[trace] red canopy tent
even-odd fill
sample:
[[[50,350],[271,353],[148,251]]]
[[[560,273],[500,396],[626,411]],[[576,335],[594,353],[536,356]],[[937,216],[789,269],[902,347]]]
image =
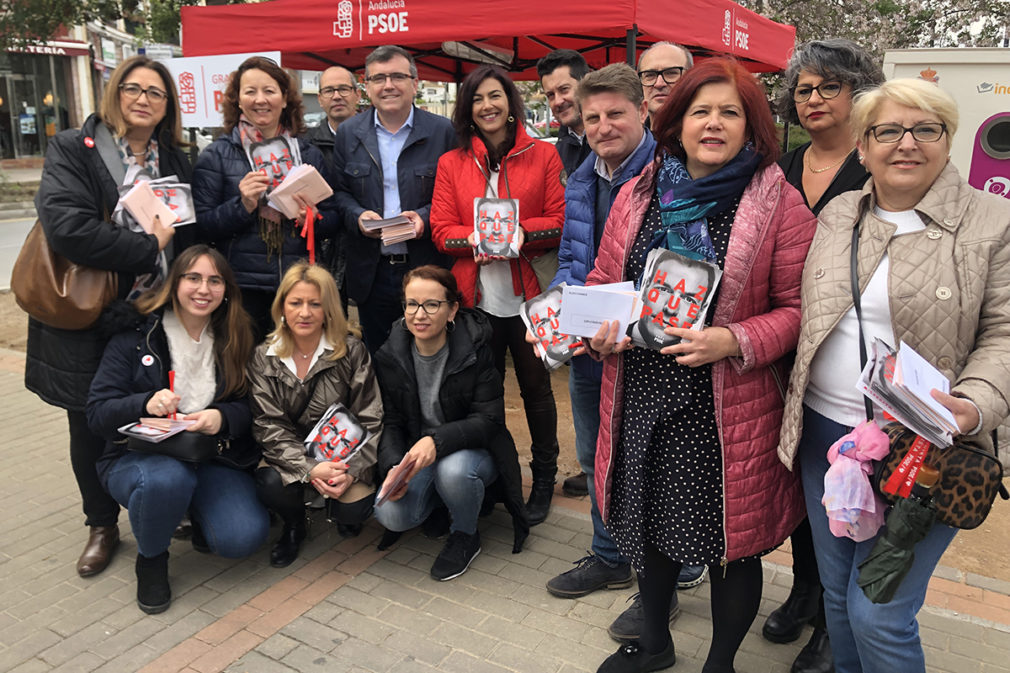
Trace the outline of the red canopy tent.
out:
[[[367,53],[380,44],[397,44],[413,52],[422,79],[458,81],[478,63],[495,62],[513,73],[517,79],[535,79],[535,61],[554,48],[572,48],[582,53],[593,68],[628,58],[656,41],[668,40],[689,46],[695,54],[730,53],[741,59],[754,72],[784,69],[794,44],[795,28],[772,21],[728,0],[551,0],[549,7],[530,0],[496,0],[492,3],[469,0],[273,0],[256,4],[182,7],[182,38],[185,57],[279,49],[284,67],[316,71],[335,64],[361,71]]]

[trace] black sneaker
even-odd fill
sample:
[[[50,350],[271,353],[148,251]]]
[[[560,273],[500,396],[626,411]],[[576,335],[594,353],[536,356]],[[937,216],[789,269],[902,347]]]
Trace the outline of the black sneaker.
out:
[[[442,581],[450,580],[463,574],[481,550],[479,531],[471,535],[457,531],[450,533],[445,545],[433,564],[430,573],[433,578]]]
[[[601,588],[612,589],[628,588],[633,582],[633,576],[630,564],[626,563],[611,567],[594,554],[590,554],[575,562],[576,567],[557,576],[548,581],[546,586],[549,593],[555,596],[563,598],[574,598],[587,595]]]
[[[579,497],[588,495],[587,475],[583,471],[578,474],[567,478],[563,481],[562,490],[565,495],[572,497]]]
[[[674,645],[672,639],[664,650],[655,654],[650,654],[640,647],[637,642],[623,645],[612,655],[605,660],[596,673],[647,673],[667,669],[675,664],[676,658]]]
[[[678,576],[677,589],[684,590],[700,585],[704,580],[708,572],[708,567],[704,565],[695,566],[684,564]]]
[[[608,635],[617,642],[625,643],[638,640],[641,634],[644,618],[640,595],[638,592],[628,599],[633,603],[613,621],[608,630]],[[671,626],[680,613],[679,601],[675,591],[671,599],[669,615],[669,622]]]

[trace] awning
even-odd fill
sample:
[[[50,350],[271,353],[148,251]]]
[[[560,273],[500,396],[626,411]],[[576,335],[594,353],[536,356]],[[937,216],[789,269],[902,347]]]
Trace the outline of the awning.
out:
[[[68,40],[54,40],[39,44],[27,45],[21,47],[10,47],[5,50],[12,53],[21,53],[64,56],[88,56],[90,53],[88,44],[83,42]]]

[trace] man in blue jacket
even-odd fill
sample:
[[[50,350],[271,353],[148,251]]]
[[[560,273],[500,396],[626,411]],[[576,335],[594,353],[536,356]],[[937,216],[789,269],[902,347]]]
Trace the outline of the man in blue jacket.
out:
[[[335,195],[342,212],[346,230],[347,260],[345,285],[348,296],[357,304],[365,344],[373,354],[386,340],[393,322],[402,316],[401,295],[402,279],[408,270],[427,264],[438,264],[448,268],[448,260],[437,252],[430,238],[429,217],[437,164],[440,156],[455,145],[455,135],[449,119],[420,110],[413,105],[418,83],[417,67],[409,53],[398,46],[380,46],[370,53],[365,62],[365,87],[373,108],[342,123],[334,138]],[[380,231],[369,231],[362,225],[364,221],[384,219],[402,215],[413,223],[416,239],[383,246]]]
[[[621,187],[645,168],[655,156],[656,141],[645,126],[648,110],[639,77],[628,64],[617,63],[588,74],[579,81],[575,96],[580,107],[586,137],[593,151],[568,179],[566,190],[566,217],[559,253],[559,270],[551,284],[584,285],[587,275],[592,270],[609,211]],[[576,563],[575,568],[551,579],[546,586],[551,595],[567,598],[583,596],[601,588],[614,589],[628,587],[634,582],[630,562],[620,554],[616,544],[605,528],[596,502],[593,478],[598,429],[602,363],[595,362],[584,354],[572,358],[569,384],[578,460],[587,477],[593,526],[592,553]],[[632,605],[613,622],[608,631],[617,640],[636,640],[641,630],[642,618],[641,602],[636,598]],[[671,620],[679,611],[674,593]]]

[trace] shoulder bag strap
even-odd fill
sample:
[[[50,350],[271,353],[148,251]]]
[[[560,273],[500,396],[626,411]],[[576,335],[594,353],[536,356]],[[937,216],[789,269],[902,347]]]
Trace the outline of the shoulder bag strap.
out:
[[[126,173],[126,168],[115,145],[115,142],[107,126],[101,122],[97,122],[95,129],[95,141],[99,154],[111,176],[116,183],[117,187],[122,185],[124,181]]]
[[[858,283],[858,253],[859,223],[858,219],[853,229],[850,249],[850,282],[855,311],[857,317],[861,370],[866,366],[868,359],[862,325],[860,294]],[[872,404],[868,398],[864,396],[864,403],[867,421],[874,419]]]

